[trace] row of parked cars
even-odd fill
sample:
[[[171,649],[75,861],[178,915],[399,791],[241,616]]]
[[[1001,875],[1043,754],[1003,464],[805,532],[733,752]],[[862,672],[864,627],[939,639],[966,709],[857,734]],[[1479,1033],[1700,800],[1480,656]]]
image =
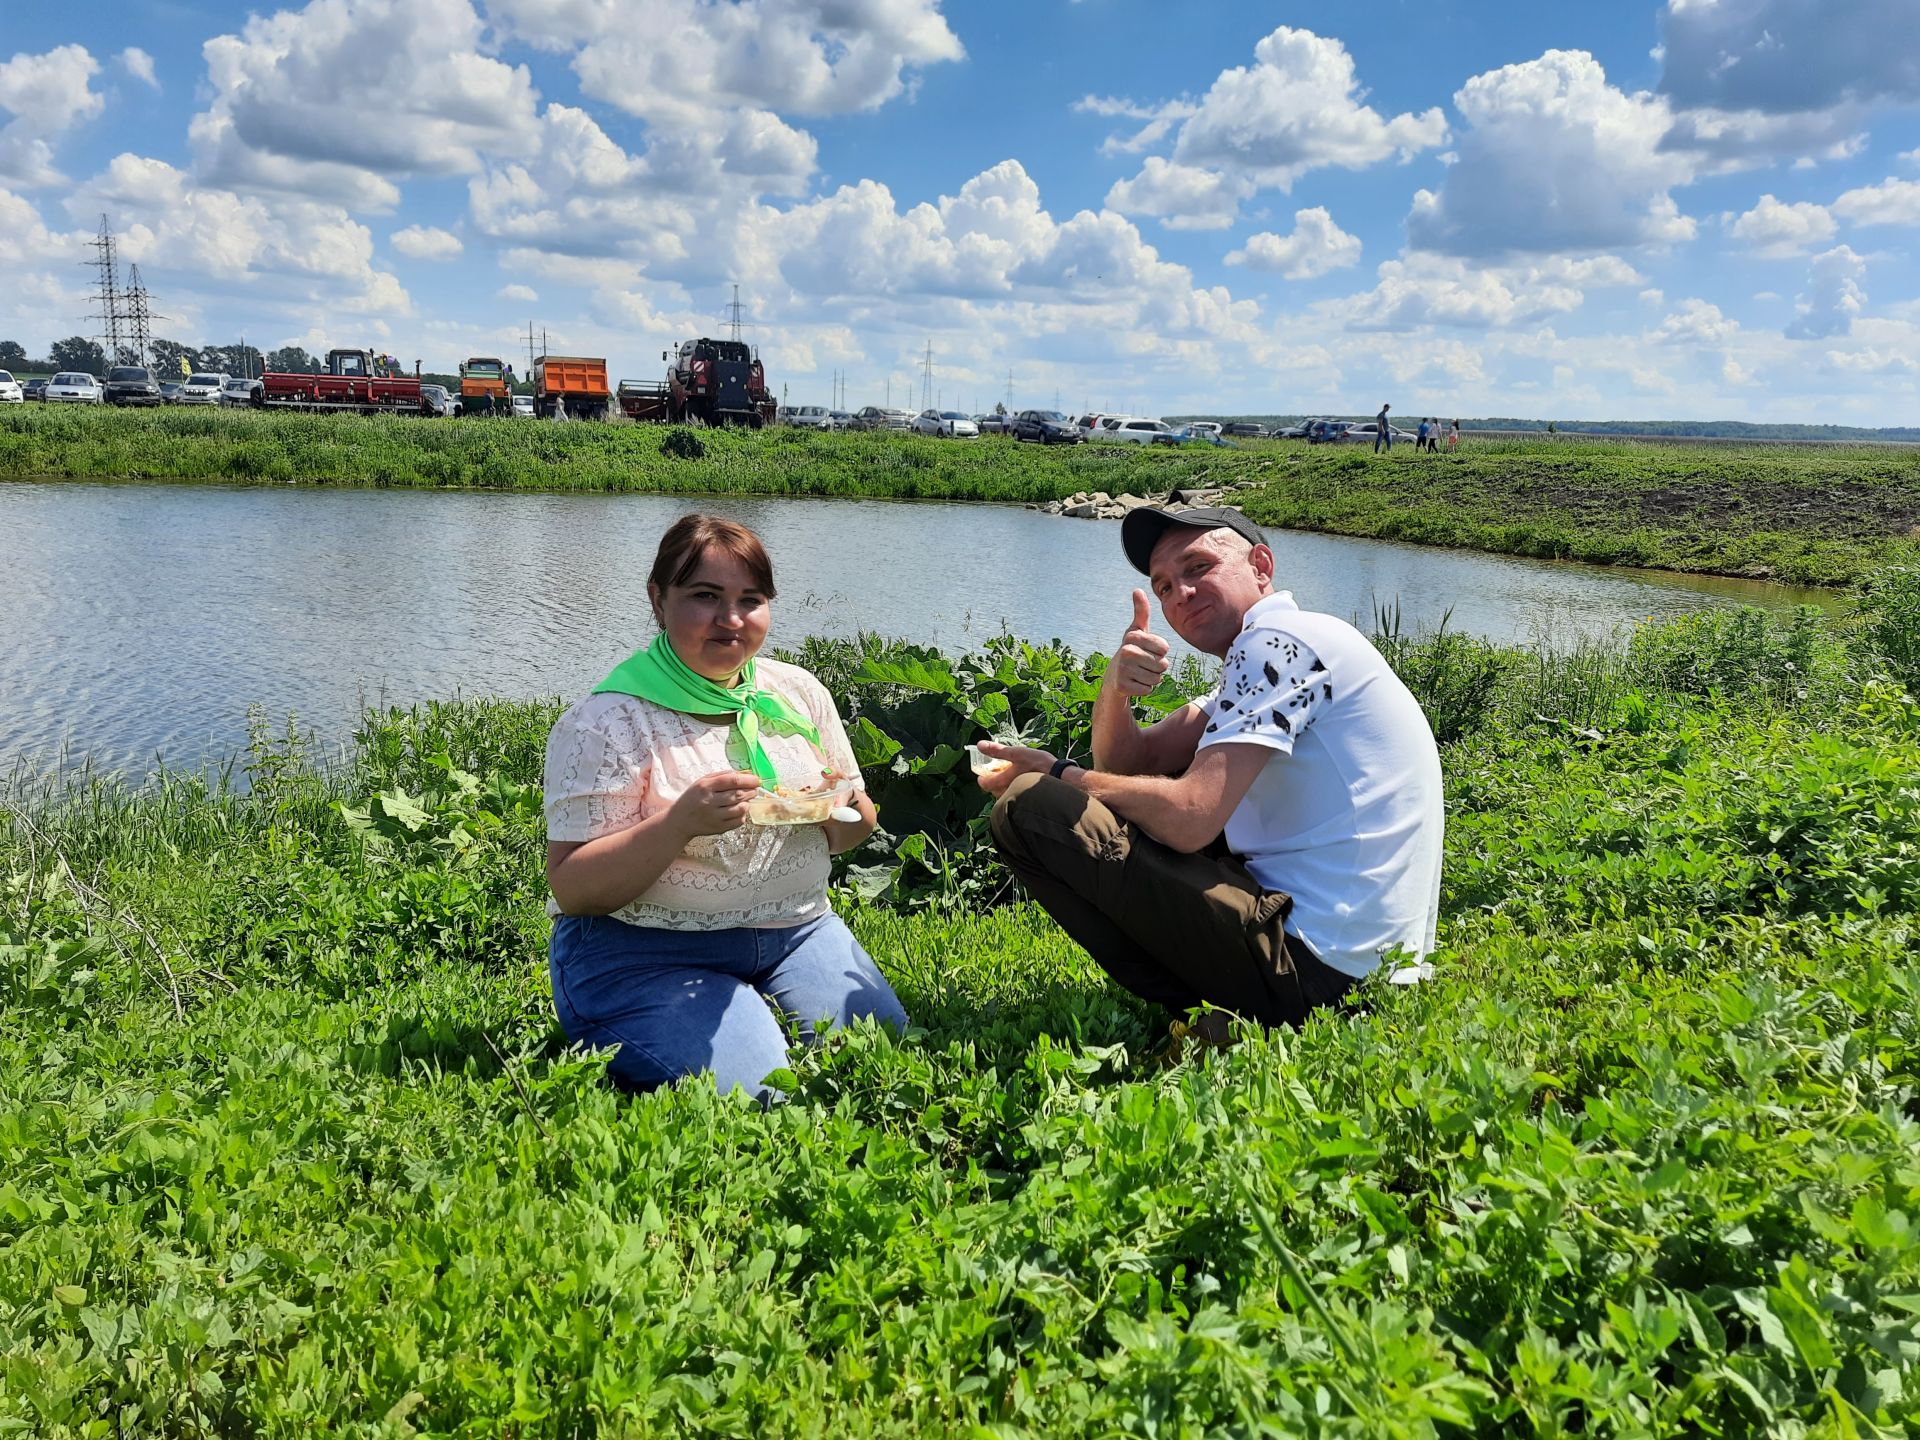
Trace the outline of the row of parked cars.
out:
[[[155,406],[163,404],[248,404],[260,381],[216,373],[196,372],[179,381],[158,382],[149,368],[137,366],[111,367],[104,381],[86,372],[60,372],[51,377],[20,382],[9,372],[0,370],[0,404],[35,400],[53,403],[105,404],[129,406]]]
[[[983,434],[1006,433],[1017,439],[1040,443],[1084,443],[1178,444],[1193,441],[1220,442],[1223,433],[1265,435],[1263,428],[1203,422],[1178,427],[1152,417],[1090,413],[1073,418],[1051,409],[973,415],[931,407],[916,414],[900,407],[868,406],[856,412],[838,411],[817,404],[782,408],[777,423],[822,430],[896,431],[945,438],[975,438]]]

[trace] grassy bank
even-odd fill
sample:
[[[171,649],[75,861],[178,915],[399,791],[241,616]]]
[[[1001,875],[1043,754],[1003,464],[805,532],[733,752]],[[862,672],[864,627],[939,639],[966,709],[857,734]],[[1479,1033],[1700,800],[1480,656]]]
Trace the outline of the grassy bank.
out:
[[[1920,681],[1920,620],[1909,581],[1848,635],[1747,614],[1644,631],[1627,650],[1548,658],[1456,640],[1387,643],[1442,733],[1451,800],[1437,981],[1221,1054],[1155,1065],[1164,1019],[1115,991],[1033,910],[984,904],[992,870],[959,829],[920,883],[841,903],[921,1027],[902,1044],[856,1032],[794,1062],[792,1104],[761,1114],[695,1086],[622,1098],[556,1035],[545,972],[536,764],[550,707],[478,704],[372,718],[352,773],[315,776],[287,746],[258,748],[246,799],[176,780],[137,796],[109,786],[11,797],[0,832],[0,1422],[36,1434],[990,1435],[1905,1434],[1919,1424],[1920,990],[1911,961],[1920,878],[1920,712],[1900,684]],[[870,647],[815,652],[823,672],[897,754],[873,770],[888,823],[948,790],[943,726],[967,704],[1042,728],[1075,725],[1088,666],[1026,650],[977,666]]]
[[[0,477],[301,483],[437,488],[576,490],[686,494],[754,494],[1036,502],[1094,489],[1138,492],[1179,482],[1213,463],[1200,454],[1150,454],[1138,448],[1040,447],[994,437],[963,443],[892,434],[826,433],[787,428],[764,431],[690,430],[643,424],[542,423],[528,420],[421,420],[390,417],[277,414],[185,408],[124,412],[31,406],[0,413]],[[675,453],[691,441],[700,454]]]
[[[689,432],[648,425],[559,425],[517,421],[425,422],[387,417],[273,415],[214,410],[114,412],[27,405],[0,412],[0,478],[304,483],[418,487],[911,498],[1035,503],[1087,492],[1150,494],[1182,486],[1240,485],[1248,513],[1271,525],[1515,554],[1829,585],[1851,584],[1880,567],[1920,557],[1920,449],[1889,447],[1696,446],[1550,439],[1470,440],[1451,453],[1375,457],[1359,447],[1307,449],[1294,442],[1252,442],[1232,450],[1024,446],[996,436],[962,444],[900,435],[697,432],[699,455],[680,453]]]
[[[1267,524],[1533,556],[1770,579],[1810,585],[1848,584],[1883,564],[1910,562],[1920,549],[1920,449],[1882,447],[1743,447],[1519,439],[1470,441],[1451,452],[1374,457],[1362,448],[1321,449],[1283,461],[1279,476],[1248,500],[1247,512]]]

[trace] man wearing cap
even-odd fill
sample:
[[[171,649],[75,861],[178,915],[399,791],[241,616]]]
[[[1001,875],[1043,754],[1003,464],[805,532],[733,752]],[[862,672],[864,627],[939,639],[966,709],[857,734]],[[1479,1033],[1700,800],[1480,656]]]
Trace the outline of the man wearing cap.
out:
[[[1090,762],[984,741],[980,750],[1009,764],[980,778],[996,801],[990,824],[1001,854],[1035,899],[1124,987],[1180,1013],[1206,1005],[1267,1024],[1300,1024],[1311,1009],[1332,1003],[1390,956],[1419,958],[1434,946],[1443,826],[1441,770],[1434,738],[1420,706],[1369,641],[1344,620],[1302,609],[1273,583],[1275,557],[1258,528],[1230,508],[1138,509],[1122,522],[1122,545],[1133,567],[1147,574],[1167,625],[1191,647],[1225,661],[1219,688],[1149,726],[1135,721],[1131,701],[1153,689],[1169,669],[1169,641],[1151,631],[1147,594],[1134,590],[1132,623],[1110,662],[1095,704]]]

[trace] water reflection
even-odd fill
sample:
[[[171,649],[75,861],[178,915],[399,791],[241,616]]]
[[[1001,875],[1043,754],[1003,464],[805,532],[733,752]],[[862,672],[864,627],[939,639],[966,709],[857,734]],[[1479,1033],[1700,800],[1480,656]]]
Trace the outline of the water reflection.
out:
[[[922,503],[585,495],[473,494],[370,490],[0,484],[0,529],[13,570],[0,603],[0,766],[85,757],[101,768],[143,771],[158,757],[187,766],[230,755],[243,743],[250,704],[282,719],[289,710],[333,744],[348,736],[365,702],[405,703],[460,694],[529,697],[580,693],[651,633],[644,579],[660,531],[695,505],[749,523],[767,539],[781,587],[771,643],[872,630],[959,650],[1001,631],[1109,650],[1126,626],[1135,576],[1122,558],[1115,524],[1063,520],[1014,508]],[[1304,605],[1370,623],[1376,606],[1397,603],[1408,627],[1439,624],[1507,640],[1562,644],[1642,619],[1738,602],[1780,607],[1824,596],[1774,586],[1591,568],[1290,532],[1272,533],[1282,578]]]

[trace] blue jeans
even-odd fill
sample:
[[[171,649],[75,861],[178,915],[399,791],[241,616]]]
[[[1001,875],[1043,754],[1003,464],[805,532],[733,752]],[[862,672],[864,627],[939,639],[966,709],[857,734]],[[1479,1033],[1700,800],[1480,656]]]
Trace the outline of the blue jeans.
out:
[[[1391,431],[1377,431],[1374,446],[1374,453],[1378,454],[1383,446],[1390,452],[1393,438]]]
[[[903,1031],[907,1017],[889,985],[843,921],[831,914],[797,927],[745,927],[705,932],[636,926],[609,916],[559,916],[550,944],[550,972],[558,1019],[571,1042],[616,1050],[608,1070],[625,1087],[648,1090],[698,1072],[711,1070],[723,1095],[737,1086],[763,1102],[777,1097],[764,1078],[787,1064],[788,1038],[768,1002],[794,1021],[803,1041],[813,1042],[819,1020],[843,1027],[864,1016]]]

